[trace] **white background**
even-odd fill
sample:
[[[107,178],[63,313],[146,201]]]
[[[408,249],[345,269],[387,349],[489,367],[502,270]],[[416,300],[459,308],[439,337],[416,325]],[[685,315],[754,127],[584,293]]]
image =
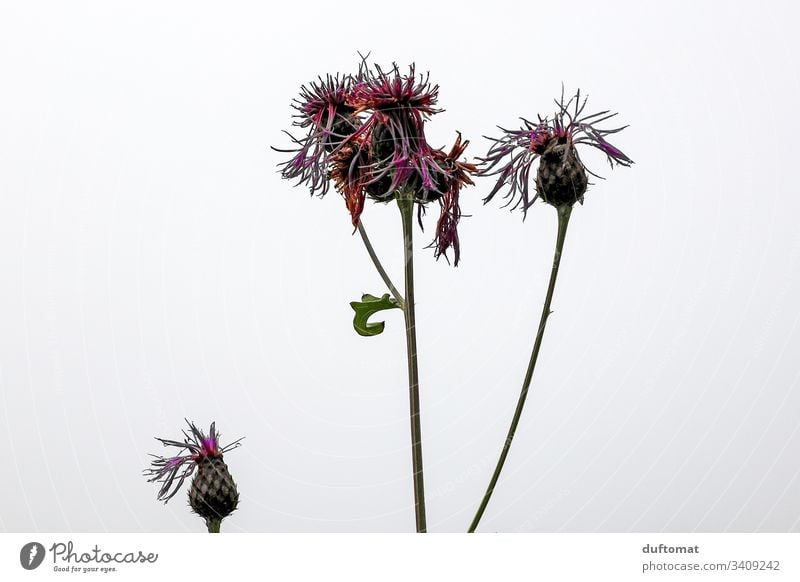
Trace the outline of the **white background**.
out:
[[[361,50],[382,64],[415,62],[439,84],[443,112],[428,123],[428,137],[436,146],[452,142],[457,129],[472,141],[468,155],[484,154],[495,125],[515,126],[517,117],[549,113],[562,84],[588,92],[590,109],[615,109],[629,126],[615,141],[637,164],[611,172],[599,157],[587,157],[591,167],[609,178],[592,186],[571,221],[559,283],[531,396],[503,478],[481,526],[484,531],[800,531],[800,394],[798,384],[800,253],[796,176],[798,77],[797,11],[791,3],[524,2],[355,4],[309,1],[285,4],[135,2],[5,3],[0,11],[0,394],[0,531],[203,531],[181,495],[164,507],[141,474],[151,452],[163,452],[153,437],[177,438],[185,416],[203,425],[216,420],[226,442],[245,435],[244,446],[226,457],[241,492],[241,509],[222,526],[226,531],[409,531],[413,529],[407,394],[401,313],[387,312],[385,334],[363,339],[352,331],[350,300],[384,291],[336,193],[320,201],[279,178],[271,145],[286,146],[293,96],[319,73],[354,70]],[[489,477],[517,397],[544,295],[555,231],[555,211],[537,204],[523,224],[520,214],[480,203],[493,184],[486,178],[463,194],[463,264],[455,270],[423,248],[432,236],[435,210],[417,239],[418,320],[429,529],[464,532]],[[368,204],[363,221],[398,284],[401,266],[400,218],[394,207]]]

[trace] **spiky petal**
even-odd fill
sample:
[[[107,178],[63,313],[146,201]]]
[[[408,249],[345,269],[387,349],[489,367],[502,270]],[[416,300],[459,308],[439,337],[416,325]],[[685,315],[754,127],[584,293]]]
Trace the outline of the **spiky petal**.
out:
[[[303,184],[308,186],[312,194],[325,195],[330,187],[327,172],[328,157],[353,133],[360,122],[348,100],[353,81],[351,76],[328,75],[301,88],[300,97],[292,104],[296,112],[293,125],[306,130],[306,134],[301,138],[297,138],[289,132],[285,132],[297,147],[293,149],[284,149],[272,148],[277,151],[294,154],[289,160],[280,165],[281,175],[287,179],[296,179],[298,184]]]
[[[449,153],[437,149],[434,154],[438,164],[444,171],[439,177],[439,188],[442,194],[439,198],[440,210],[440,215],[437,222],[435,239],[432,244],[435,249],[434,254],[437,259],[443,255],[447,261],[447,253],[449,249],[453,249],[453,263],[456,267],[460,259],[460,242],[457,229],[461,214],[459,199],[460,190],[465,185],[473,183],[469,175],[476,173],[477,169],[475,165],[459,160],[470,142],[462,141],[462,137],[459,132],[457,138]]]

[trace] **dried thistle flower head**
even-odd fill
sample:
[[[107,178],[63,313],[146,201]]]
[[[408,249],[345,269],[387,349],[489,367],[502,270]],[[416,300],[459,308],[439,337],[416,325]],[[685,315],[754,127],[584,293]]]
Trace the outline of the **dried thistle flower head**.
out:
[[[346,103],[354,80],[349,76],[326,76],[301,87],[299,98],[295,99],[292,106],[296,111],[293,125],[307,131],[303,138],[296,138],[289,132],[285,132],[298,148],[290,150],[276,149],[278,151],[294,154],[291,159],[280,165],[282,177],[286,179],[296,179],[298,183],[308,185],[312,194],[318,193],[322,196],[327,193],[329,186],[328,173],[328,157],[355,129],[358,119],[354,114],[354,109]]]
[[[599,177],[587,169],[580,158],[577,146],[582,145],[593,147],[605,153],[610,165],[630,166],[633,162],[620,150],[607,141],[606,136],[619,132],[627,126],[610,129],[601,129],[598,125],[617,115],[608,111],[584,115],[587,97],[581,97],[580,90],[566,102],[562,91],[561,99],[556,101],[558,108],[552,119],[539,117],[535,123],[523,118],[523,127],[517,130],[508,130],[500,128],[504,135],[498,138],[489,138],[494,142],[485,158],[479,158],[486,166],[480,170],[482,175],[499,175],[497,182],[484,201],[489,202],[500,190],[507,189],[505,196],[514,209],[521,206],[524,213],[539,198],[554,206],[571,205],[578,201],[583,202],[583,197],[588,185],[588,174]],[[533,165],[538,161],[535,185],[535,193],[531,198],[530,189],[530,175]]]
[[[219,435],[213,422],[207,435],[194,424],[186,420],[189,430],[183,430],[184,440],[180,441],[157,438],[164,446],[177,448],[183,454],[167,457],[154,455],[151,467],[145,470],[145,475],[150,477],[148,481],[161,483],[157,498],[166,502],[176,495],[185,480],[196,472],[189,491],[190,505],[195,513],[204,518],[209,527],[215,522],[218,530],[219,521],[231,514],[237,507],[239,496],[236,485],[223,458],[223,454],[240,446],[242,438],[224,447],[219,446]]]
[[[474,165],[458,160],[469,142],[458,139],[449,153],[431,146],[425,138],[425,121],[441,110],[436,108],[439,88],[430,82],[428,75],[419,75],[412,64],[405,73],[395,64],[386,71],[379,66],[369,67],[364,59],[356,75],[328,77],[301,89],[301,95],[294,105],[297,111],[295,125],[307,130],[303,138],[290,136],[297,149],[279,151],[293,154],[291,158],[280,165],[282,176],[308,186],[313,194],[326,195],[331,181],[344,199],[354,227],[358,225],[367,197],[379,203],[393,201],[400,192],[413,194],[420,220],[428,203],[438,201],[441,209],[433,244],[437,258],[452,249],[456,265],[460,256],[457,226],[461,216],[458,202],[460,189],[471,182],[469,176],[477,171]]]

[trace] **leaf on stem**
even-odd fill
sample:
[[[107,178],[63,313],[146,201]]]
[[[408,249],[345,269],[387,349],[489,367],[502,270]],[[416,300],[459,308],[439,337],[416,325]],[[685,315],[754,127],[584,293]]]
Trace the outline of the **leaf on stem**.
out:
[[[387,293],[379,298],[369,294],[363,294],[360,301],[354,301],[349,303],[355,313],[353,321],[354,330],[360,335],[365,336],[372,336],[377,335],[383,332],[385,325],[384,321],[371,323],[367,321],[371,316],[380,311],[397,308],[402,309],[399,303]]]

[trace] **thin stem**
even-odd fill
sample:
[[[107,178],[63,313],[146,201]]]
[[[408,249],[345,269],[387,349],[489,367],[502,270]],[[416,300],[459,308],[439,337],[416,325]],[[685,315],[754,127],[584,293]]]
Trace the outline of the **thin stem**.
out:
[[[405,289],[405,307],[404,311],[406,332],[410,406],[410,417],[412,445],[413,489],[414,487],[416,530],[419,534],[427,531],[425,510],[420,410],[419,384],[416,339],[413,256],[413,209],[414,201],[413,194],[409,195],[399,191],[397,198],[401,213],[404,239]]]
[[[468,532],[473,533],[478,525],[493,493],[511,446],[523,409],[529,389],[542,341],[547,320],[551,312],[550,307],[553,295],[568,224],[572,209],[570,205],[558,206],[558,232],[552,268],[546,297],[529,364],[513,417],[496,466],[487,489],[470,526]]]
[[[208,533],[220,533],[221,519],[207,518],[206,521]]]
[[[401,308],[405,309],[405,302],[402,296],[392,282],[377,256],[364,227],[362,222],[359,220],[358,230],[363,242],[370,257],[379,274]]]

